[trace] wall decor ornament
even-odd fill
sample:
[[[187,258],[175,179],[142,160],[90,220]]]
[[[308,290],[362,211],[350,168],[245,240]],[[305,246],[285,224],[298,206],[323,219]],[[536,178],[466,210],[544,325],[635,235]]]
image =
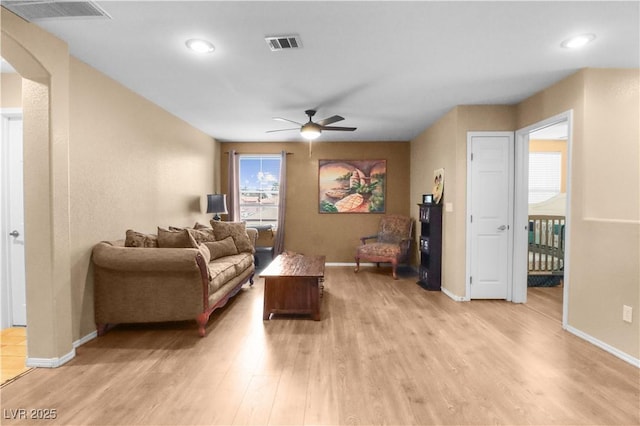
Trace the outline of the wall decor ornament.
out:
[[[319,213],[385,213],[386,165],[386,160],[319,160],[319,169],[318,173],[319,183]]]
[[[438,204],[442,201],[443,194],[444,190],[444,170],[445,169],[441,168],[434,171],[433,195],[433,203]]]

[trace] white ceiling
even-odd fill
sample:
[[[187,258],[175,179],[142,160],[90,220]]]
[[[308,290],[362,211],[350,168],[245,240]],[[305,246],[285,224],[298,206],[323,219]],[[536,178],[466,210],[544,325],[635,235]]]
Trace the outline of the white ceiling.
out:
[[[71,54],[220,141],[302,140],[297,131],[264,133],[268,130],[293,127],[272,118],[283,117],[304,123],[304,109],[317,108],[316,120],[337,114],[347,119],[334,125],[357,127],[356,132],[324,132],[319,141],[386,141],[412,139],[454,106],[464,104],[514,104],[584,67],[640,68],[640,2],[597,2],[589,1],[551,2],[367,1],[234,1],[98,1],[100,5],[113,19],[72,19],[37,21],[38,25],[69,43]],[[302,38],[303,49],[275,52],[269,50],[264,36],[297,34]],[[593,32],[598,38],[581,51],[563,49],[559,44],[571,35]],[[196,37],[208,38],[216,47],[215,53],[200,57],[185,48],[185,40]]]

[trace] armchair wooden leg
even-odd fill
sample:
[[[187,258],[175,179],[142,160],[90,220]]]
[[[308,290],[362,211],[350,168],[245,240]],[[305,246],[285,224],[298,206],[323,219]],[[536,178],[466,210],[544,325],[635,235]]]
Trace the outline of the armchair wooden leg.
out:
[[[360,261],[359,257],[356,257],[355,260],[356,262],[356,266],[354,272],[358,273],[357,272],[359,271]]]
[[[398,279],[397,274],[397,261],[393,260],[392,263],[392,275],[394,280],[396,280]]]

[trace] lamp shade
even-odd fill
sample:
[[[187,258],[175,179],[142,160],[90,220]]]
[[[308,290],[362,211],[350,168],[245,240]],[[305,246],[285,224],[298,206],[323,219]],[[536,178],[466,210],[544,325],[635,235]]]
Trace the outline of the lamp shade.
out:
[[[207,213],[213,213],[219,218],[218,214],[227,214],[226,194],[207,194]]]

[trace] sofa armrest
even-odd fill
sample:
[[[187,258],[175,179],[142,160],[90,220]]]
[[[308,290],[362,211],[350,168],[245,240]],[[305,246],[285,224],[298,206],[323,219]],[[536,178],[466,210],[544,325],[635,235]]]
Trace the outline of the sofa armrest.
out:
[[[179,321],[193,319],[208,309],[208,269],[203,256],[197,249],[185,248],[137,248],[123,247],[120,242],[101,242],[94,246],[92,259],[94,266],[94,313],[99,332],[104,330],[105,324],[169,321]]]
[[[108,242],[102,242],[93,247],[93,261],[95,265],[107,269],[125,271],[152,272],[165,271],[192,271],[199,268],[197,261],[197,255],[203,256],[198,249],[192,248],[151,248],[125,247],[114,245]]]
[[[255,249],[258,236],[258,230],[257,228],[247,227],[246,230],[248,236],[250,241],[253,248]]]

